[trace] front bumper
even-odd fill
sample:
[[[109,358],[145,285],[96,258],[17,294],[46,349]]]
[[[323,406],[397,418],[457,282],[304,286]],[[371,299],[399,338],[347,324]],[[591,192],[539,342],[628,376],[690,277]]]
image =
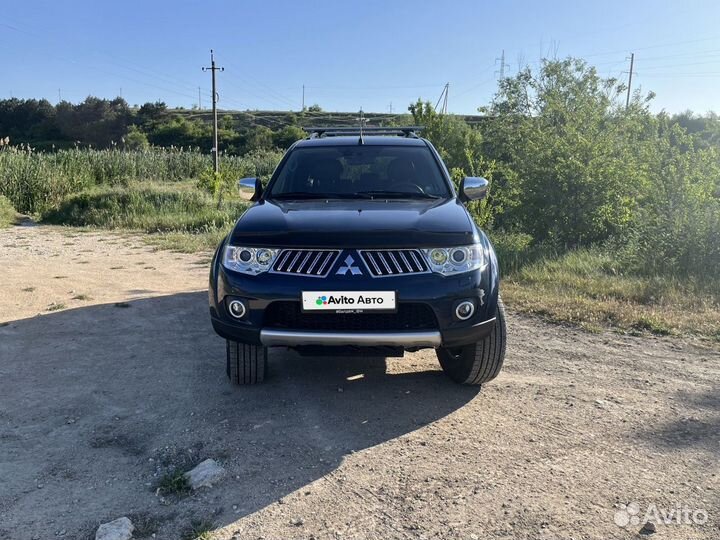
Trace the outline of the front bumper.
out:
[[[439,331],[399,331],[391,332],[301,331],[281,329],[261,329],[260,334],[260,342],[266,346],[287,346],[285,347],[316,345],[329,346],[388,347],[419,348],[428,347],[437,347],[441,345],[441,335]]]
[[[210,276],[209,297],[211,319],[215,331],[225,339],[257,345],[296,347],[307,346],[398,347],[411,350],[425,348],[461,346],[479,341],[489,333],[494,325],[498,293],[497,271],[492,263],[483,270],[452,276],[443,276],[433,273],[375,278],[365,275],[329,275],[324,278],[267,273],[251,276],[230,271],[214,260]],[[406,325],[402,328],[366,328],[362,325],[345,328],[337,328],[330,324],[325,328],[315,323],[312,327],[277,327],[267,320],[268,307],[275,302],[301,302],[301,291],[331,291],[395,291],[398,307],[417,306],[432,310],[434,321],[431,328],[426,324],[419,328]],[[224,300],[227,296],[242,299],[248,309],[246,317],[239,321],[230,317]],[[458,301],[472,299],[476,307],[474,315],[465,322],[455,319],[454,311]],[[369,311],[355,316],[373,318],[373,313]],[[324,313],[330,323],[336,314]]]

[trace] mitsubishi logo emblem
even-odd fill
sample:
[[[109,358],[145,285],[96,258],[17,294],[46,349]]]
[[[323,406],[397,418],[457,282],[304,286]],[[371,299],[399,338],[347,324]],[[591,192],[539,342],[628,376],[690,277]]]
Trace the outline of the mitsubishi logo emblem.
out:
[[[362,275],[362,272],[359,267],[354,265],[354,260],[352,256],[348,255],[344,261],[344,265],[340,267],[336,273],[336,275],[346,275],[348,271],[353,275]]]

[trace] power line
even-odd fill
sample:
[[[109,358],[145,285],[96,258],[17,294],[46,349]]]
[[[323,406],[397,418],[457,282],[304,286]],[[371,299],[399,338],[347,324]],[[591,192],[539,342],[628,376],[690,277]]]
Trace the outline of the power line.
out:
[[[674,42],[670,42],[641,47],[635,47],[634,50],[637,51],[647,50],[659,48],[673,47],[681,45],[696,43],[706,41],[716,40],[718,36],[713,36],[713,37],[688,40]],[[598,56],[604,56],[625,52],[622,50],[615,50],[617,51],[612,51],[579,55],[582,58],[586,58]]]
[[[437,88],[438,83],[433,84],[414,85],[386,86],[329,86],[325,85],[319,86],[306,86],[307,89],[322,90],[353,91],[354,90],[378,90],[380,91],[398,89],[410,89],[433,88]]]
[[[649,66],[643,69],[660,69],[678,67],[684,67],[688,66],[701,65],[716,64],[720,68],[720,58],[715,60],[702,62],[689,62],[678,64],[658,64]],[[644,57],[642,61],[645,61]]]
[[[291,99],[280,93],[275,89],[255,79],[251,79],[245,76],[239,75],[244,72],[244,70],[232,62],[226,62],[229,67],[233,68],[235,76],[239,80],[254,87],[261,87],[263,94],[260,99],[270,100],[287,105],[294,109],[297,105],[297,101]]]

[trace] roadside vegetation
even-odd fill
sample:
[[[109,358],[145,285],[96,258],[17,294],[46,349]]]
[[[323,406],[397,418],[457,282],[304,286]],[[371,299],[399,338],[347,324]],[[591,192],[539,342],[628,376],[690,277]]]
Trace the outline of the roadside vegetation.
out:
[[[16,219],[16,213],[14,208],[12,204],[9,199],[2,195],[0,195],[0,229],[8,227],[14,224]]]
[[[161,477],[156,486],[158,493],[162,495],[181,495],[189,493],[191,489],[189,482],[184,472],[178,469],[176,469],[167,473]]]
[[[214,523],[210,520],[204,519],[193,519],[185,529],[182,534],[182,540],[211,540],[213,536],[213,531],[216,527]]]
[[[246,204],[239,200],[227,199],[219,203],[209,194],[197,189],[195,183],[186,181],[171,184],[156,182],[136,182],[119,186],[97,186],[69,196],[53,208],[43,214],[43,219],[46,223],[79,226],[88,226],[115,229],[133,229],[151,233],[160,232],[206,233],[219,229],[225,230],[232,226]]]
[[[593,67],[577,59],[547,62],[537,71],[526,70],[500,81],[493,102],[479,109],[485,119],[472,127],[460,117],[438,114],[430,104],[419,101],[410,105],[409,114],[394,121],[427,126],[423,134],[437,146],[457,183],[464,176],[484,176],[492,180],[488,200],[470,204],[477,222],[489,232],[498,252],[504,278],[503,293],[508,306],[593,330],[610,327],[629,332],[695,334],[720,340],[720,226],[720,119],[716,116],[651,114],[649,107],[653,96],[635,92],[627,109],[624,102],[625,86],[614,79],[601,79]],[[222,124],[221,143],[232,155],[223,155],[221,174],[214,175],[205,146],[210,137],[201,121],[174,118],[162,104],[149,104],[128,113],[120,127],[108,122],[97,125],[117,130],[91,141],[92,130],[79,134],[80,146],[40,152],[27,146],[7,145],[0,149],[0,192],[10,203],[0,202],[0,224],[13,208],[49,223],[145,231],[148,241],[162,248],[197,251],[214,247],[245,207],[234,187],[237,179],[246,175],[268,178],[286,146],[301,136],[296,114],[274,130],[226,116]],[[71,112],[45,109],[45,113],[71,130]],[[191,146],[202,139],[201,149],[168,147],[170,141]],[[109,110],[122,110],[122,103],[114,103]]]
[[[185,180],[198,181],[212,166],[211,158],[195,149],[171,148],[156,148],[144,150],[127,151],[116,148],[101,150],[75,148],[50,152],[37,151],[27,146],[7,146],[0,149],[0,194],[6,196],[18,211],[40,215],[58,207],[69,196],[94,188],[121,187],[129,188],[133,182],[143,183],[157,181],[166,183],[170,189],[177,182]],[[268,179],[282,154],[276,150],[250,152],[243,156],[227,156],[222,159],[222,173],[228,177],[257,176]]]
[[[610,253],[597,248],[573,250],[555,257],[547,256],[507,273],[502,285],[502,294],[507,304],[518,310],[538,315],[553,321],[577,325],[594,332],[610,327],[633,334],[649,332],[660,335],[696,334],[720,341],[720,288],[716,279],[708,282],[694,278],[681,278],[665,275],[646,276],[624,271]]]

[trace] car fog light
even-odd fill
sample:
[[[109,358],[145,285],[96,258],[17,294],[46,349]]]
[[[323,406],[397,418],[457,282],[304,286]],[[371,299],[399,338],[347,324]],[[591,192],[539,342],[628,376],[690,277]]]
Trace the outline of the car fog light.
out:
[[[230,314],[233,318],[240,319],[244,317],[246,313],[246,306],[242,301],[238,300],[232,300],[228,302],[228,310]]]
[[[475,308],[474,303],[470,301],[461,301],[457,306],[455,310],[455,316],[460,320],[466,320],[470,318],[474,314]]]
[[[251,261],[253,255],[251,251],[247,249],[242,249],[244,250],[241,250],[238,256],[240,260],[241,261],[245,263]]]
[[[462,248],[458,248],[451,251],[451,258],[453,263],[460,264],[464,263],[467,259],[467,255],[466,250]]]

